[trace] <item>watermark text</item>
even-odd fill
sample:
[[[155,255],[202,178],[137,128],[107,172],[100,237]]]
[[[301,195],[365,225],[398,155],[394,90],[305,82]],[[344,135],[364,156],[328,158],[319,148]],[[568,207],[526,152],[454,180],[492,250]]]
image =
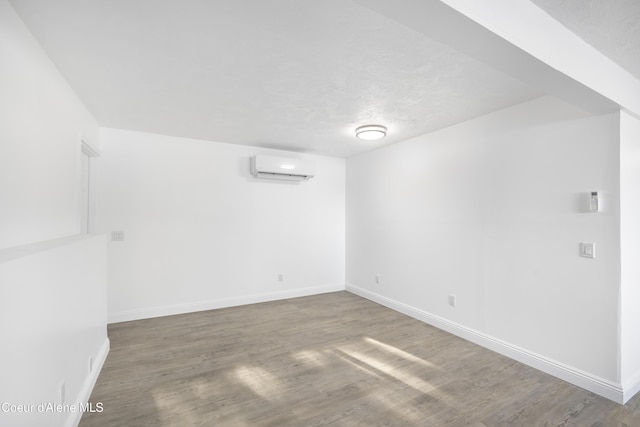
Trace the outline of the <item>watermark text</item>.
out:
[[[74,404],[60,404],[49,402],[45,402],[34,404],[2,402],[0,405],[0,413],[74,413],[78,412],[89,413],[100,413],[104,411],[104,406],[102,402],[90,402]]]

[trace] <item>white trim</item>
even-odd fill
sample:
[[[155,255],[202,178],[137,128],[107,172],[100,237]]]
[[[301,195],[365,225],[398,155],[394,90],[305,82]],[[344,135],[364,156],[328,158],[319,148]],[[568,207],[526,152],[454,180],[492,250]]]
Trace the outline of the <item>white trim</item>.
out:
[[[87,142],[84,139],[80,138],[81,144],[81,152],[85,154],[89,157],[100,157],[101,153]]]
[[[96,356],[93,370],[89,376],[87,377],[79,394],[76,402],[77,406],[81,403],[86,404],[89,400],[94,387],[108,355],[110,347],[110,342],[107,337],[103,343]],[[81,420],[83,413],[82,411],[71,411],[64,425],[68,427],[77,427]]]
[[[623,404],[632,396],[631,392],[640,388],[640,376],[638,376],[628,388],[570,366],[514,345],[478,331],[464,326],[408,305],[383,296],[351,284],[346,284],[346,290],[367,299],[424,322],[527,365],[618,403]]]
[[[94,230],[94,225],[96,214],[96,203],[94,199],[95,195],[94,181],[96,177],[95,166],[95,158],[99,158],[101,154],[99,150],[84,139],[80,132],[78,138],[80,149],[78,159],[77,174],[78,190],[77,188],[79,234],[91,234]],[[85,154],[88,158],[87,173],[86,178],[84,175],[82,166],[82,157]],[[85,178],[88,192],[86,203],[80,203],[84,200],[81,196]],[[86,225],[84,222],[86,219]]]
[[[114,323],[180,314],[201,311],[258,303],[298,297],[341,291],[345,290],[345,284],[299,288],[291,290],[273,292],[243,296],[232,297],[210,300],[143,308],[123,311],[108,314],[108,323]]]
[[[631,380],[627,381],[623,384],[623,403],[625,403],[637,394],[640,390],[640,372],[638,372]]]

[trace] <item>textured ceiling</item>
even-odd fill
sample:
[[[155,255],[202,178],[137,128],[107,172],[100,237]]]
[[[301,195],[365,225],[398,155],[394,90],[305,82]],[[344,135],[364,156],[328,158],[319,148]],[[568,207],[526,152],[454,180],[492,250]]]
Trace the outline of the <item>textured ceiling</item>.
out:
[[[544,10],[552,17],[564,25],[570,30],[639,79],[640,79],[640,0],[530,0]]]
[[[249,0],[12,0],[13,7],[102,126],[223,142],[277,148],[337,156],[347,156],[438,129],[542,95],[519,81],[349,0],[310,1],[292,0],[253,1]],[[390,135],[380,142],[357,141],[353,133],[356,126],[373,123],[387,125]]]

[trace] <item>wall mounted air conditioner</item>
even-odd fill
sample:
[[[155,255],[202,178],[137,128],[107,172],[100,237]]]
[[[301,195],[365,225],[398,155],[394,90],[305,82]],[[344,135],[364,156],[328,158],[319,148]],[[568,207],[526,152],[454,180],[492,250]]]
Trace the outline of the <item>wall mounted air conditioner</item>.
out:
[[[315,175],[315,166],[314,162],[307,160],[288,158],[260,155],[256,155],[251,158],[251,174],[258,178],[262,178],[293,181],[307,181]]]

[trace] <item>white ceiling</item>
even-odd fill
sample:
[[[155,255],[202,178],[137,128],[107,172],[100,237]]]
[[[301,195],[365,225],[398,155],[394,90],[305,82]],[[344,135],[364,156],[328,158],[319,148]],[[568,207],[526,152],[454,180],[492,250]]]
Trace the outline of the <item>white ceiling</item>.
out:
[[[10,0],[25,23],[102,126],[215,141],[268,147],[344,157],[438,129],[543,95],[541,92],[491,67],[350,0],[179,0]],[[364,142],[354,138],[354,127],[371,123],[387,125],[390,134],[380,142]],[[559,20],[571,2],[534,0]],[[626,0],[628,8],[634,9],[636,0]],[[612,28],[616,18],[610,18]]]
[[[638,79],[640,79],[640,0],[531,0],[531,1],[588,43],[624,68]]]

